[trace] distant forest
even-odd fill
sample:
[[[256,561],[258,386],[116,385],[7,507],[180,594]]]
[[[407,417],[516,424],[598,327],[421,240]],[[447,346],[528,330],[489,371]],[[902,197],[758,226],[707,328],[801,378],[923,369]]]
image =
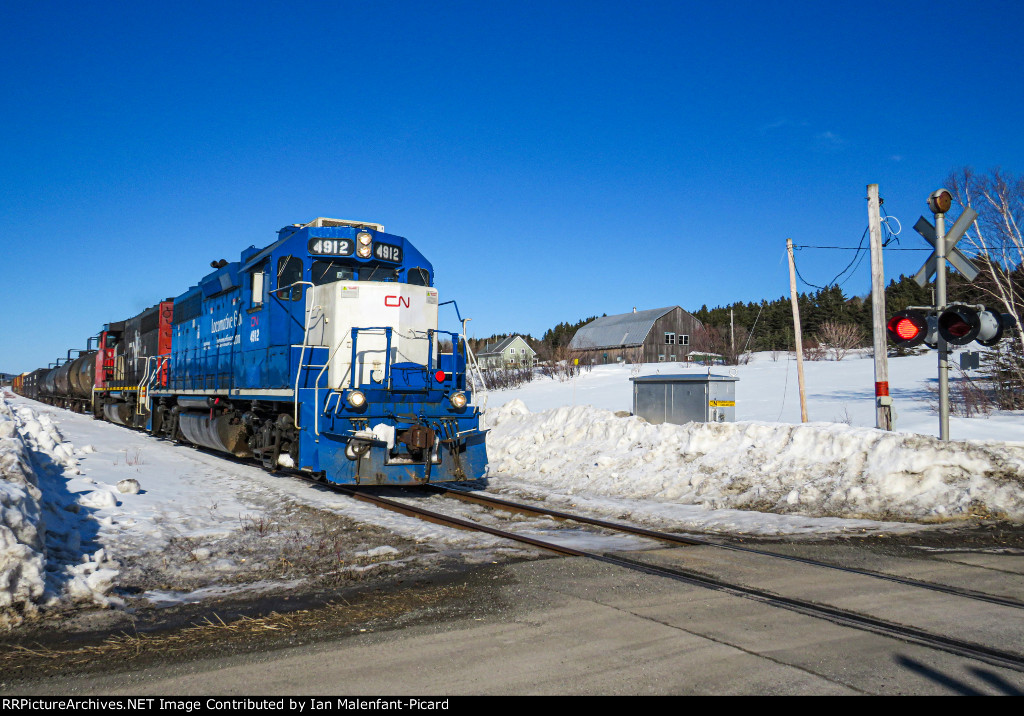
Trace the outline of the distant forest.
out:
[[[756,303],[738,302],[713,308],[703,305],[697,310],[687,309],[708,328],[713,330],[723,339],[729,337],[731,309],[737,352],[750,351],[794,350],[792,310],[790,296],[781,296],[775,300]],[[847,297],[838,285],[811,293],[801,293],[798,298],[804,341],[814,343],[825,323],[853,325],[859,328],[860,346],[869,346],[871,342],[871,295]],[[886,287],[886,307],[887,317],[910,306],[932,305],[932,290],[930,286],[922,288],[910,277],[902,275]],[[556,354],[559,347],[566,346],[580,327],[599,317],[595,315],[573,322],[563,322],[546,331],[539,339],[527,333],[519,333],[537,352],[542,361]],[[956,273],[950,273],[948,279],[948,300],[979,304],[991,304],[991,298],[986,296],[982,276],[973,285]],[[470,340],[471,349],[477,352],[513,333],[506,333]],[[1015,278],[1019,285],[1024,286],[1024,271],[1018,266]],[[1003,310],[1001,306],[992,306],[997,310]]]

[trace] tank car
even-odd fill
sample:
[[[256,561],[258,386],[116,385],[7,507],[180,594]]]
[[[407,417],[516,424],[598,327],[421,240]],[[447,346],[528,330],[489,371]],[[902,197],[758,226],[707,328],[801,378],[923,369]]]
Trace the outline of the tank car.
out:
[[[94,339],[90,339],[87,349],[77,351],[73,349],[69,350],[66,356],[47,369],[41,369],[25,375],[19,393],[46,403],[78,412],[83,412],[89,409],[92,403],[92,370],[96,351],[90,348]],[[78,357],[72,358],[71,354],[76,352]]]

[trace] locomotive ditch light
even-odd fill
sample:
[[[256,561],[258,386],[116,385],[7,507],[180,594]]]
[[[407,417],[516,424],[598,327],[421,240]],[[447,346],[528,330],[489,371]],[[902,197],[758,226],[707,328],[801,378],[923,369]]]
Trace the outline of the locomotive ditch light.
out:
[[[366,231],[362,231],[358,233],[356,238],[361,245],[366,246],[370,245],[372,241],[372,235]]]
[[[460,391],[451,395],[449,399],[452,406],[459,410],[465,408],[467,401],[466,394]]]
[[[1004,328],[1002,316],[988,307],[978,310],[968,306],[953,306],[943,311],[938,320],[939,335],[950,345],[966,345],[973,340],[984,346],[993,346],[1001,340]]]
[[[358,390],[351,390],[346,397],[346,402],[354,409],[359,409],[364,407],[367,402],[365,394]]]
[[[897,346],[909,348],[924,343],[929,333],[929,327],[927,317],[923,312],[914,310],[906,310],[896,313],[887,323],[887,333],[890,340]]]

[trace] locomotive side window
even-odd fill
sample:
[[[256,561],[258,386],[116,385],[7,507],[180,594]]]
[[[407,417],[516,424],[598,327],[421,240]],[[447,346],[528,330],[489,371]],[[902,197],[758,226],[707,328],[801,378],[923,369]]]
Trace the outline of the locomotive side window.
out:
[[[274,293],[279,299],[297,301],[302,298],[302,285],[293,285],[302,280],[302,260],[293,256],[286,256],[279,259],[277,272],[278,276],[278,290]]]
[[[253,269],[250,275],[250,285],[252,297],[252,304],[253,308],[260,308],[265,300],[266,278],[265,272],[267,267],[267,262],[263,262],[257,267]]]
[[[330,261],[313,261],[311,272],[312,275],[311,280],[314,285],[321,285],[337,281],[346,280],[356,280],[355,270],[353,267]]]
[[[417,267],[415,268],[410,268],[407,272],[407,277],[406,282],[412,285],[429,286],[429,273],[424,269]]]

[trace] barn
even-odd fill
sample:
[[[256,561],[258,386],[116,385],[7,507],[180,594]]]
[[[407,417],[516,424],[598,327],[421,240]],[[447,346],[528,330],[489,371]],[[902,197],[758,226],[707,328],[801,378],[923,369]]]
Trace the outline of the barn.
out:
[[[623,362],[666,362],[685,361],[691,350],[691,340],[702,328],[701,322],[679,306],[672,306],[626,313],[598,318],[580,328],[574,336],[569,348],[580,357],[581,362],[600,364]]]

